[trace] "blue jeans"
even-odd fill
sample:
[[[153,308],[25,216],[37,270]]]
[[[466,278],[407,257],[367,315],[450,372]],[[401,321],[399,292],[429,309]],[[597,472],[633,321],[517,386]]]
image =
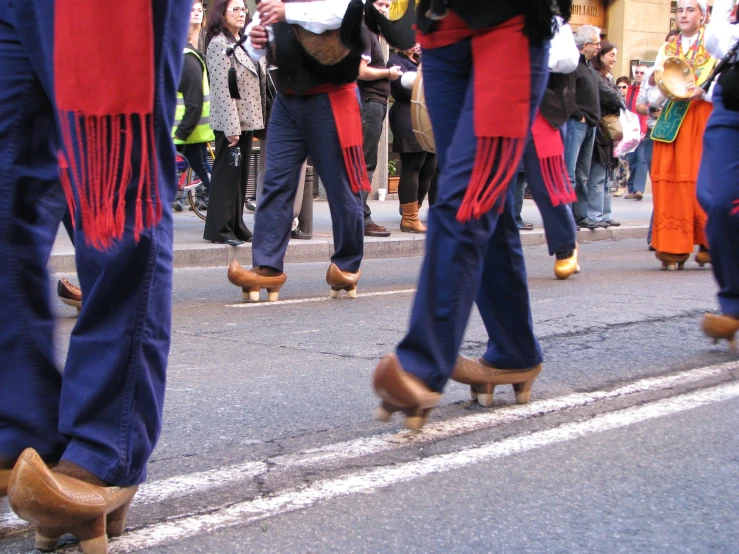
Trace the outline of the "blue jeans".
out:
[[[127,191],[125,235],[106,252],[87,245],[78,204],[73,214],[76,264],[85,303],[71,336],[63,377],[57,369],[54,351],[54,320],[46,265],[66,203],[59,180],[56,153],[60,144],[53,85],[54,0],[27,0],[3,3],[0,12],[0,175],[0,195],[13,201],[0,203],[0,298],[3,308],[0,313],[0,456],[14,460],[26,447],[33,447],[45,458],[70,460],[112,485],[127,486],[145,481],[147,461],[160,434],[171,321],[172,223],[170,200],[176,191],[175,159],[171,133],[191,3],[187,0],[162,0],[152,3],[156,76],[154,128],[162,218],[156,227],[144,230],[137,242],[133,237],[135,202],[141,157],[135,139],[131,159],[132,175]],[[71,185],[79,198],[77,183]]]
[[[588,197],[588,207],[587,214],[588,218],[594,221],[607,221],[611,220],[611,200],[610,185],[612,178],[613,170],[603,165],[598,160],[592,159],[590,175],[587,183]]]
[[[473,72],[470,40],[466,39],[451,45],[424,51],[424,82],[429,114],[433,125],[440,170],[439,186],[436,202],[430,209],[425,255],[407,334],[396,349],[403,369],[417,376],[436,392],[443,389],[453,369],[472,307],[476,302],[490,338],[484,358],[496,367],[512,369],[529,368],[541,362],[542,355],[533,331],[525,267],[519,232],[515,223],[513,209],[513,187],[509,183],[504,210],[500,213],[494,209],[480,217],[461,223],[456,217],[469,183],[477,150],[473,121]],[[530,47],[531,63],[531,120],[542,97],[548,74],[548,44]]]
[[[199,198],[207,202],[210,188],[210,174],[212,169],[208,160],[206,143],[196,143],[194,144],[186,144],[181,146],[180,150],[182,154],[187,160],[194,173],[202,181],[203,190],[199,192]]]
[[[650,173],[653,142],[648,133],[647,135],[640,143],[635,151],[627,155],[627,159],[629,164],[630,174],[628,181],[628,193],[640,192],[644,193],[646,186],[647,177]]]
[[[565,163],[572,187],[576,194],[577,200],[572,207],[573,215],[576,222],[580,222],[587,217],[588,196],[587,182],[590,172],[590,168],[595,138],[595,127],[591,128],[585,123],[572,118],[568,120],[565,143]]]
[[[341,270],[354,273],[359,270],[363,254],[364,224],[361,195],[352,191],[337,133],[335,120],[328,95],[323,93],[303,96],[278,95],[273,104],[267,137],[267,153],[263,192],[255,221],[252,254],[254,266],[266,266],[282,271],[293,218],[294,202],[303,162],[310,156],[325,187],[332,221],[334,249],[331,259]]]

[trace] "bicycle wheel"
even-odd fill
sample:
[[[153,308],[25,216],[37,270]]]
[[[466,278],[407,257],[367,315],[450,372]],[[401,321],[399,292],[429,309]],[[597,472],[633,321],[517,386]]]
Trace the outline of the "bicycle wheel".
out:
[[[206,220],[206,214],[205,210],[200,209],[202,205],[198,198],[198,192],[202,190],[202,182],[199,180],[187,189],[187,196],[188,202],[192,211],[202,220]]]

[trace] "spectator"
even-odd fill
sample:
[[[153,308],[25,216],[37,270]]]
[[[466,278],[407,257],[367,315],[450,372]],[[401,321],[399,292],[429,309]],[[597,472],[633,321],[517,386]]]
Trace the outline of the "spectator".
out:
[[[413,80],[405,77],[391,82],[391,93],[395,101],[390,110],[389,121],[393,136],[393,150],[399,153],[402,167],[398,190],[402,218],[400,226],[401,231],[420,233],[426,233],[426,228],[418,218],[419,205],[428,192],[436,169],[436,155],[423,150],[416,139],[411,122],[411,91]],[[407,77],[412,77],[411,73],[417,72],[420,55],[420,45],[415,45],[407,51],[394,53],[389,59],[387,67],[400,67]]]
[[[362,43],[363,49],[358,80],[361,102],[364,157],[368,176],[371,183],[377,163],[377,157],[379,141],[387,111],[387,102],[390,95],[390,82],[401,76],[401,69],[396,66],[386,68],[383,52],[378,36],[371,32],[364,24],[362,30]],[[364,218],[364,236],[389,237],[391,233],[383,226],[378,225],[371,219],[371,211],[367,203],[369,191],[362,191]],[[384,16],[388,15],[390,7],[390,0],[376,0],[373,6]]]
[[[646,188],[646,181],[651,161],[651,152],[648,160],[646,155],[648,127],[648,116],[640,113],[637,109],[641,89],[645,84],[645,76],[648,71],[648,66],[641,64],[635,68],[635,78],[633,83],[628,89],[625,102],[627,109],[637,114],[640,120],[641,142],[635,151],[627,155],[630,172],[627,186],[629,191],[623,198],[641,200]]]
[[[613,141],[607,138],[599,125],[596,129],[596,134],[588,183],[588,218],[603,227],[614,226],[619,226],[620,222],[614,221],[611,217],[611,207],[610,184],[613,178],[613,172],[618,166],[618,159],[613,157]],[[608,41],[602,41],[600,50],[593,60],[593,67],[596,71],[598,78],[600,111],[602,116],[613,114],[618,115],[620,109],[623,105],[623,100],[614,83],[611,71],[617,60],[617,50],[616,45]]]
[[[210,88],[205,56],[197,48],[203,21],[203,5],[201,0],[193,0],[188,42],[185,48],[183,69],[178,92],[173,139],[178,148],[202,183],[197,192],[198,209],[207,210],[211,168],[207,156],[207,144],[215,138],[208,122],[210,115]],[[182,211],[183,198],[178,198],[173,206],[176,211]]]
[[[578,226],[594,229],[605,225],[588,218],[588,196],[587,181],[589,175],[595,137],[595,129],[600,120],[600,107],[598,91],[598,77],[590,66],[590,61],[597,53],[601,45],[599,28],[591,25],[582,25],[575,34],[575,41],[581,55],[575,73],[576,109],[567,122],[567,130],[565,142],[565,162],[572,186],[577,196],[577,200],[573,205],[573,215]]]
[[[216,149],[212,175],[209,206],[204,233],[204,239],[228,245],[236,245],[251,241],[252,234],[243,221],[243,212],[253,139],[253,132],[264,128],[265,95],[264,62],[256,64],[250,59],[243,47],[236,48],[231,59],[223,51],[237,41],[243,32],[248,13],[242,0],[215,0],[209,7],[206,39],[207,49],[207,66],[211,76],[213,101],[211,112],[210,126],[214,130]],[[240,99],[232,98],[229,91],[228,74],[233,62],[235,68]]]
[[[630,177],[630,166],[626,156],[622,156],[618,158],[618,165],[614,172],[614,175],[610,189],[614,197],[623,197],[627,189],[627,184]],[[623,99],[625,97],[630,85],[629,77],[621,76],[616,81],[616,86]]]

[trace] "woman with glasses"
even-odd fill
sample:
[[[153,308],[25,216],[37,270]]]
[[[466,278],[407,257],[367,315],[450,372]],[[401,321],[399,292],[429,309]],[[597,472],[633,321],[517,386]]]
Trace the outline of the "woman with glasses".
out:
[[[228,56],[224,51],[241,37],[247,20],[248,13],[243,0],[215,0],[209,7],[206,41],[207,55],[207,65],[212,81],[212,99],[210,126],[214,130],[216,150],[211,181],[209,206],[203,239],[234,246],[252,241],[252,234],[243,221],[243,213],[254,131],[264,129],[265,97],[264,63],[256,64],[250,59],[243,47],[237,47],[232,56]],[[229,71],[234,68],[240,99],[232,98],[229,88]]]
[[[587,182],[588,198],[588,218],[593,221],[605,227],[612,226],[619,226],[620,222],[614,221],[611,217],[611,205],[610,184],[614,177],[614,171],[619,165],[618,159],[613,156],[613,141],[607,138],[600,124],[596,129],[595,143],[592,158],[589,177]],[[592,61],[592,66],[598,77],[599,97],[601,117],[612,114],[618,115],[620,110],[624,105],[622,96],[614,84],[611,71],[617,61],[617,47],[609,41],[603,40],[599,51]]]

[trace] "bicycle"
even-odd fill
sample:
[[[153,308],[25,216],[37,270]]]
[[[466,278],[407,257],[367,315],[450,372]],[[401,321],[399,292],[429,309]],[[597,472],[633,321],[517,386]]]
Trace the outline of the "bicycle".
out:
[[[203,187],[201,179],[194,177],[194,173],[189,163],[186,159],[180,152],[176,152],[176,159],[178,175],[178,190],[176,200],[186,197],[191,210],[202,220],[206,220],[206,214],[201,202],[198,199]],[[211,144],[207,143],[211,164],[215,157],[215,153]]]

